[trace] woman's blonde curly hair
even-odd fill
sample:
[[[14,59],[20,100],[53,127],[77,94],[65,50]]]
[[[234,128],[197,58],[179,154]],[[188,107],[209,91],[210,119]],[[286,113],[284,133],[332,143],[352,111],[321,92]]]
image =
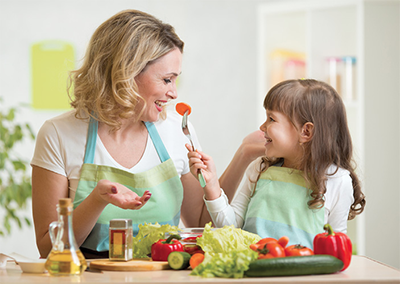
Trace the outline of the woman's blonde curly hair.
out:
[[[120,129],[121,124],[120,119],[135,117],[138,121],[146,106],[145,100],[139,95],[135,77],[139,74],[151,63],[176,48],[183,52],[184,43],[176,34],[172,26],[163,22],[148,14],[137,10],[125,10],[115,15],[100,25],[94,33],[89,44],[82,67],[71,72],[69,85],[68,89],[72,107],[76,109],[76,118],[82,118],[90,116],[110,126],[114,130]],[[138,112],[137,105],[141,100],[144,106]]]

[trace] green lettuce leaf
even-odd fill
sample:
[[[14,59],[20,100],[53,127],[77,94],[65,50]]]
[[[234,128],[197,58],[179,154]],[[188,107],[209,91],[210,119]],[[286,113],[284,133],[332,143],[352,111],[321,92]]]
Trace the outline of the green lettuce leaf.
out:
[[[250,244],[255,243],[262,238],[256,234],[251,233],[243,230],[239,228],[235,228],[233,225],[229,226],[225,226],[222,228],[214,229],[211,227],[211,223],[208,224],[206,224],[202,237],[197,239],[197,245],[201,246],[203,251],[211,254],[218,253],[222,253],[232,251],[238,251],[248,249]]]
[[[157,222],[154,224],[148,223],[140,224],[138,234],[133,239],[133,254],[134,258],[143,258],[147,257],[151,252],[151,248],[152,244],[160,239],[165,238],[166,233],[176,234],[181,230],[176,226],[172,226],[168,224],[161,225]]]
[[[258,253],[249,248],[250,244],[254,243],[261,239],[261,237],[255,234],[247,232],[233,226],[227,226],[217,229],[212,229],[210,223],[205,226],[205,227],[202,237],[197,239],[197,245],[201,246],[201,247],[205,253],[205,258],[202,263],[195,268],[190,274],[205,277],[242,278],[244,273],[249,267],[250,262],[254,261],[258,257]]]

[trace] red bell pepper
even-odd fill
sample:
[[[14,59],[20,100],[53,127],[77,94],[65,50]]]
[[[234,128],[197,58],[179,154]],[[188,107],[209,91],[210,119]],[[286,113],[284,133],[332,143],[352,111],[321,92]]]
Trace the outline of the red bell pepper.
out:
[[[180,241],[178,241],[182,238],[178,235],[172,235],[165,239],[161,239],[154,243],[151,248],[151,254],[152,260],[157,261],[166,261],[168,260],[168,256],[171,252],[176,251],[183,251],[183,247]]]
[[[343,269],[341,271],[345,270],[349,265],[351,261],[352,253],[352,244],[350,238],[346,234],[338,232],[335,233],[330,225],[326,224],[323,229],[327,232],[321,233],[316,235],[313,241],[314,250],[314,254],[327,254],[336,257],[342,261],[344,265]]]

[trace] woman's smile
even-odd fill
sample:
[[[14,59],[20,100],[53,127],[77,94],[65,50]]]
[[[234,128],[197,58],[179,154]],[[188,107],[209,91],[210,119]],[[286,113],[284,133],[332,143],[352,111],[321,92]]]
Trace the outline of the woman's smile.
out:
[[[144,101],[139,107],[142,107],[145,101],[146,107],[141,118],[142,121],[147,121],[154,122],[158,120],[160,114],[163,110],[165,104],[172,100],[177,98],[176,81],[177,78],[181,72],[182,54],[178,48],[176,48],[153,62],[149,63],[143,71],[138,75],[135,78],[138,88],[138,92]]]

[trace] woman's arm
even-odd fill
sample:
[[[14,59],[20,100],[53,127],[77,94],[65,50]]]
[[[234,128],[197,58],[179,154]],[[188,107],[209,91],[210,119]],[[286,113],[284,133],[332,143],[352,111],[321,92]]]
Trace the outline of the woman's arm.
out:
[[[50,223],[57,220],[56,205],[59,199],[68,197],[68,181],[67,177],[33,165],[32,176],[32,204],[33,216],[35,227],[36,241],[41,257],[47,257],[52,247],[48,230]],[[124,209],[140,209],[147,202],[151,195],[149,192],[145,192],[142,197],[136,196],[138,195],[122,185],[105,180],[100,180],[89,196],[73,211],[73,225],[75,236],[78,246],[80,246],[88,236],[106,205],[110,203]]]
[[[184,189],[184,197],[181,212],[182,221],[186,227],[193,227],[202,226],[211,221],[210,215],[205,207],[203,200],[203,194],[206,193],[206,199],[215,199],[221,196],[219,188],[224,188],[225,193],[228,198],[228,203],[231,202],[247,168],[252,161],[265,153],[265,139],[262,131],[255,131],[244,138],[243,142],[235,154],[231,162],[223,174],[218,181],[214,181],[215,173],[211,173],[209,168],[206,168],[202,163],[198,163],[197,167],[202,167],[203,172],[206,176],[207,183],[207,187],[211,187],[207,177],[212,176],[213,182],[218,185],[218,189],[209,190],[209,198],[207,193],[207,189],[203,190],[194,175],[189,173],[182,176],[181,179]],[[187,149],[191,152],[191,146],[187,144]],[[196,174],[197,169],[190,169]],[[215,171],[213,162],[212,164],[213,170]],[[203,155],[205,154],[200,151]]]
[[[190,172],[186,174],[181,176],[181,180],[184,190],[184,195],[181,210],[181,217],[183,224],[187,227],[202,227],[209,222],[211,222],[211,218],[205,206],[203,199],[204,192],[197,179],[196,179]]]
[[[265,140],[264,133],[258,129],[257,131],[253,132],[244,138],[242,143],[235,154],[232,160],[224,172],[219,179],[219,183],[224,190],[228,198],[229,202],[231,202],[242,180],[244,174],[249,164],[257,158],[261,156],[265,155]]]
[[[32,168],[32,210],[35,229],[36,241],[41,258],[46,258],[52,247],[48,232],[49,224],[54,221],[57,221],[58,217],[56,209],[56,205],[59,199],[68,197],[68,181],[66,177],[44,169],[34,166]]]

